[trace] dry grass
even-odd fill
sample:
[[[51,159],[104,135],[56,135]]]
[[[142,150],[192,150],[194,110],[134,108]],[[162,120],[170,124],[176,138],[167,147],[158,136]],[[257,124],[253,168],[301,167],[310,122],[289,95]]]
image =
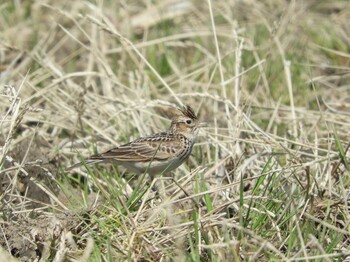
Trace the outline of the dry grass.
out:
[[[349,255],[349,219],[348,200],[350,179],[348,162],[349,70],[350,9],[347,1],[220,1],[46,1],[10,1],[0,4],[0,129],[0,201],[0,241],[2,248],[23,261],[35,259],[62,261],[114,261],[121,260],[144,261],[231,261],[236,260],[259,261],[342,261]],[[203,129],[189,161],[171,174],[151,181],[147,176],[134,177],[116,166],[104,165],[81,170],[78,174],[67,174],[63,170],[85,156],[166,128],[175,106],[189,104],[196,108],[207,127]]]

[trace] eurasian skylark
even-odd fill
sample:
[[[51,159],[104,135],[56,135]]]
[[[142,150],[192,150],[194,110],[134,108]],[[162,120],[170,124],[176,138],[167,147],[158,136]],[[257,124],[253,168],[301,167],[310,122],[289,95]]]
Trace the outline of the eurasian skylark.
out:
[[[180,166],[189,156],[201,125],[196,115],[191,107],[187,105],[181,110],[178,110],[182,113],[172,118],[170,127],[167,131],[144,137],[141,137],[133,141],[100,154],[94,155],[85,160],[85,163],[89,165],[92,164],[107,161],[114,161],[116,164],[124,166],[127,170],[137,174],[148,172],[152,176],[159,173],[168,172]],[[69,168],[69,170],[81,165],[81,162]]]

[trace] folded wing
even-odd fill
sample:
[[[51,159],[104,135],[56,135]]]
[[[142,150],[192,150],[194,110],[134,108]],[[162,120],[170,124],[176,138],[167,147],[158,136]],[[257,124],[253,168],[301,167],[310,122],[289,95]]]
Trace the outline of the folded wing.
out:
[[[113,159],[117,161],[140,162],[159,160],[164,160],[175,157],[181,152],[182,148],[181,143],[176,141],[175,137],[166,133],[162,133],[149,137],[140,138],[134,141],[118,147],[97,155],[91,157],[88,159],[95,160],[102,160]]]

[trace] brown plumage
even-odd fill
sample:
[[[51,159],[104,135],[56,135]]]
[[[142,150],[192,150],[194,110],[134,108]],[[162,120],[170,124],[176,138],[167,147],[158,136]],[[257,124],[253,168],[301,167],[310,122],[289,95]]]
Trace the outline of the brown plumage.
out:
[[[97,163],[107,161],[113,161],[120,165],[124,166],[128,170],[137,174],[146,172],[151,174],[151,175],[163,172],[167,172],[176,168],[186,160],[190,154],[197,135],[200,124],[196,115],[191,107],[187,105],[180,111],[182,113],[174,117],[173,118],[170,127],[167,131],[144,137],[141,137],[133,141],[100,154],[94,155],[88,158],[85,162],[89,164]],[[69,168],[69,170],[81,165],[81,162]]]

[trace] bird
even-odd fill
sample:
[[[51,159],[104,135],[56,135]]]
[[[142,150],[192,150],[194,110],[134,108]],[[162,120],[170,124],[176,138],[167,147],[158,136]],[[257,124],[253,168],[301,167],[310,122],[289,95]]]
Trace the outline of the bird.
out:
[[[110,161],[122,166],[130,172],[137,174],[147,173],[152,177],[158,174],[168,173],[181,165],[189,157],[198,134],[199,129],[202,125],[194,111],[188,104],[179,109],[179,113],[172,118],[169,130],[148,136],[141,137],[128,143],[119,146],[102,153],[91,156],[84,161],[76,164],[68,168],[69,171],[84,163],[87,165],[103,162]]]

